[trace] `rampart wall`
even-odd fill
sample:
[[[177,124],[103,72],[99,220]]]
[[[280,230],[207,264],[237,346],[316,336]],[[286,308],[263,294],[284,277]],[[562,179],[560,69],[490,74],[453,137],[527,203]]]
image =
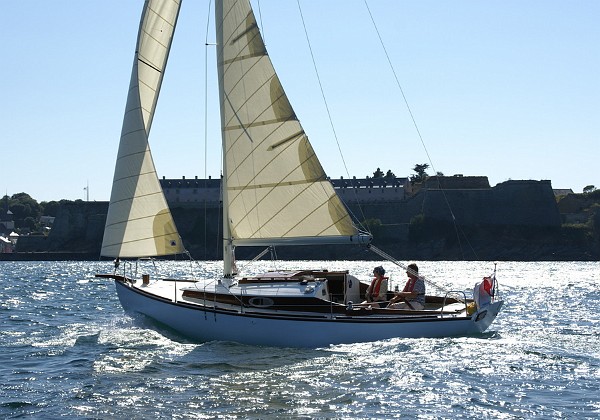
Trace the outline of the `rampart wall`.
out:
[[[451,226],[453,217],[462,230],[469,231],[478,250],[477,259],[550,259],[563,255],[558,259],[577,259],[578,255],[593,255],[585,249],[562,244],[560,236],[561,218],[553,193],[550,181],[508,181],[491,188],[447,189],[422,188],[414,195],[403,200],[377,201],[348,205],[354,217],[372,228],[376,245],[412,259],[471,259],[459,251],[457,244],[450,240],[448,232],[438,235],[429,233],[419,239],[413,224],[418,219]],[[17,246],[17,253],[62,253],[85,254],[94,259],[99,257],[108,202],[75,202],[63,204],[59,210],[49,237],[21,237]],[[173,216],[186,247],[195,259],[221,259],[222,220],[220,208],[199,203],[171,203]],[[317,254],[313,249],[299,247],[294,251],[278,247],[278,256],[284,259],[304,258],[333,259],[342,257],[338,247],[319,247]],[[238,249],[240,260],[255,255],[255,250]],[[358,252],[350,258],[361,259],[370,257]],[[521,230],[530,236],[520,235]]]

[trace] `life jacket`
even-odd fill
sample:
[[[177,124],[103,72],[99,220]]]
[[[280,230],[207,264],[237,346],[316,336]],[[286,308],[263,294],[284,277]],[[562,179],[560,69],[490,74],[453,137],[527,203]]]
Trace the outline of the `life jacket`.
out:
[[[378,278],[376,277],[372,280],[371,285],[371,295],[373,299],[378,298],[380,294],[381,286],[383,282],[388,280],[388,277],[383,277],[382,275],[381,280],[378,281]]]
[[[415,279],[409,278],[406,283],[404,287],[403,292],[412,292],[414,289],[415,284],[417,280],[418,279]]]

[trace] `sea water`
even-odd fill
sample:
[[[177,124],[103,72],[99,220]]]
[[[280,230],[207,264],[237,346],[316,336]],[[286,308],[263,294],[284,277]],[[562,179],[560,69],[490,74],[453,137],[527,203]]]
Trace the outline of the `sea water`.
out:
[[[478,336],[440,339],[396,339],[307,350],[249,346],[223,342],[191,343],[151,329],[149,323],[126,315],[119,304],[112,281],[93,277],[96,272],[112,272],[112,262],[0,262],[0,418],[299,418],[600,418],[600,262],[500,262],[496,270],[505,306],[488,332]],[[446,289],[471,291],[474,283],[494,270],[493,262],[418,262],[421,274]],[[346,269],[368,282],[374,262],[303,262],[259,262],[245,268],[251,272],[281,268]],[[165,275],[192,270],[205,275],[219,274],[221,263],[162,262]],[[385,266],[393,284],[404,284],[405,273],[388,262]]]

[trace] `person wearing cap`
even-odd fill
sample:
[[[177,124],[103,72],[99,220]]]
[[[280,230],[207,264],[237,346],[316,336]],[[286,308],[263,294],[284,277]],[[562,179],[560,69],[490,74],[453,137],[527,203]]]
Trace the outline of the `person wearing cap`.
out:
[[[362,304],[371,304],[372,307],[385,307],[386,305],[388,285],[388,277],[385,277],[385,270],[382,266],[378,266],[374,268],[373,273],[374,277],[370,285],[367,289],[365,296],[366,296],[366,300]]]
[[[425,303],[425,283],[423,279],[418,276],[418,266],[413,263],[408,265],[406,273],[407,273],[408,279],[403,290],[400,292],[395,292],[395,296],[389,302],[388,308],[393,309],[399,309],[420,310],[424,309]]]

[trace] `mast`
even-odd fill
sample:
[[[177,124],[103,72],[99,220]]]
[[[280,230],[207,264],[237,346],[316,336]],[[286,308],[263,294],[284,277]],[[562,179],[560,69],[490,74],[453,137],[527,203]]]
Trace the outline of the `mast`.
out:
[[[216,24],[217,54],[223,158],[223,245],[226,276],[234,274],[234,246],[328,244],[337,243],[357,244],[369,241],[370,237],[357,229],[341,199],[337,195],[289,101],[268,54],[249,0],[217,0],[215,8]]]
[[[223,158],[222,167],[223,172],[221,181],[222,195],[223,256],[224,270],[224,276],[229,277],[234,276],[237,272],[235,265],[234,247],[231,235],[228,200],[227,183],[226,135],[224,130],[221,130],[222,136],[222,154]],[[221,64],[223,60],[223,0],[217,0],[215,3],[215,17],[217,52],[217,60],[221,125],[223,128],[225,125],[225,120],[224,103],[225,99],[223,77],[223,67]]]

